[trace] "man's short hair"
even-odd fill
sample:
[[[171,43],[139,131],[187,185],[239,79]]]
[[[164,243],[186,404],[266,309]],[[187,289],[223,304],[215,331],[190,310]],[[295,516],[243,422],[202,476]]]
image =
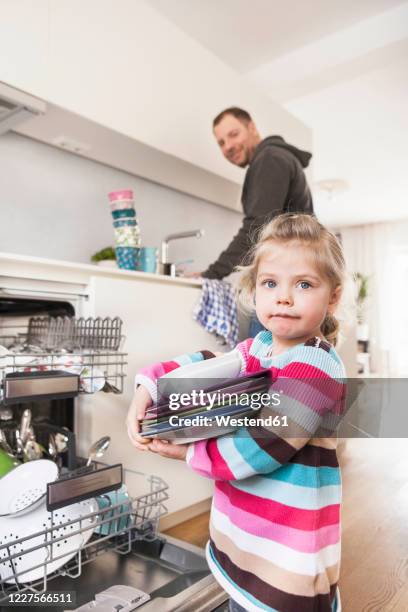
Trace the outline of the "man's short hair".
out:
[[[213,128],[220,123],[225,116],[230,115],[234,116],[237,119],[246,125],[253,120],[252,119],[249,113],[243,109],[238,107],[231,107],[226,109],[221,112],[214,118],[213,123]]]

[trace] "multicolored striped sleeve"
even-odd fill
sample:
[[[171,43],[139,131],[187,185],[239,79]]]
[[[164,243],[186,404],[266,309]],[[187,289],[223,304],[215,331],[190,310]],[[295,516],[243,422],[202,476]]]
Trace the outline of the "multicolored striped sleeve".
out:
[[[142,368],[137,374],[135,378],[135,388],[139,385],[143,385],[149,392],[155,404],[157,401],[157,380],[162,376],[175,369],[190,364],[216,357],[211,351],[206,350],[202,350],[194,353],[180,355],[169,361],[163,362],[158,362],[152,365]],[[241,360],[241,374],[246,373],[249,353],[252,341],[252,338],[239,343],[234,350],[238,352]]]
[[[313,437],[329,435],[328,431],[333,432],[342,418],[344,407],[345,388],[343,366],[325,350],[303,345],[296,353],[295,359],[281,369],[273,368],[273,380],[269,396],[279,394],[279,404],[274,401],[255,412],[252,418],[259,418],[260,424],[243,427],[232,433],[215,438],[194,442],[189,445],[186,458],[187,464],[201,475],[217,480],[240,480],[259,474],[264,474],[273,472],[289,461]]]
[[[162,376],[182,366],[205,360],[205,359],[214,357],[214,355],[208,351],[198,351],[194,353],[180,355],[169,361],[163,362],[158,362],[152,365],[142,368],[137,374],[135,378],[135,388],[139,385],[144,386],[149,392],[154,403],[156,403],[158,398],[157,387],[157,380]]]

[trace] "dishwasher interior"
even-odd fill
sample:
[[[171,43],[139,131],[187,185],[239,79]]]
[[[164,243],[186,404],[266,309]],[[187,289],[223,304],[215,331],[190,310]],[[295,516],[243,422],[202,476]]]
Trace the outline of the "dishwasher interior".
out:
[[[51,508],[49,525],[25,538],[21,537],[0,545],[0,568],[2,588],[0,603],[6,610],[9,596],[60,592],[73,594],[72,606],[64,605],[64,609],[111,611],[141,609],[147,611],[201,611],[224,610],[227,595],[215,581],[209,570],[203,549],[158,533],[159,518],[167,511],[164,503],[168,497],[168,487],[161,478],[123,469],[121,465],[105,466],[98,462],[67,473],[54,483],[48,485],[46,505]],[[122,600],[111,599],[103,602],[102,608],[95,604],[98,594],[118,585],[138,589],[145,598],[136,605],[123,606]],[[132,489],[145,490],[144,494],[123,498],[122,481],[132,482]],[[74,499],[88,505],[81,517],[69,515],[69,509],[76,505],[71,503]],[[37,571],[37,579],[24,583],[24,575],[34,576]],[[49,610],[61,610],[61,606],[46,605]],[[110,504],[104,506],[99,503],[105,496]],[[24,606],[13,605],[13,609],[22,610]],[[24,556],[30,556],[30,562],[24,563]],[[50,573],[54,563],[60,566]],[[68,560],[63,565],[61,556]],[[79,548],[76,538],[81,537]],[[32,609],[41,610],[41,605]]]
[[[0,426],[3,442],[21,461],[19,466],[0,478],[0,491],[12,491],[17,484],[19,503],[24,509],[0,515],[0,609],[27,609],[27,600],[32,610],[90,609],[115,611],[137,609],[166,612],[172,610],[202,612],[226,609],[227,596],[211,575],[202,549],[159,533],[159,520],[166,512],[165,502],[168,497],[168,487],[162,478],[123,468],[121,464],[110,466],[94,459],[87,461],[76,454],[74,407],[78,393],[122,393],[127,354],[122,352],[123,340],[120,320],[77,318],[71,303],[41,299],[32,300],[0,298]],[[28,472],[50,458],[58,462],[58,476],[46,484],[46,493],[30,505],[21,494],[25,486],[16,483],[15,475],[24,469]],[[16,453],[15,432],[28,407],[32,417],[32,424],[44,455],[29,461]],[[98,595],[117,585],[139,590],[142,595],[126,605],[123,599],[98,599]],[[48,436],[63,432],[67,440],[67,449],[56,458],[47,451]],[[75,593],[75,601],[55,604],[50,600],[37,598],[54,592]],[[30,479],[36,483],[35,471]]]

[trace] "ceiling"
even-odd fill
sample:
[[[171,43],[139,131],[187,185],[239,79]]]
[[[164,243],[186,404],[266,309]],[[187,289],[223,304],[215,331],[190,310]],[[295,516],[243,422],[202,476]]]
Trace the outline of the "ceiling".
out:
[[[151,5],[186,33],[240,74],[250,85],[255,85],[313,129],[314,142],[313,185],[327,179],[340,179],[348,183],[349,188],[345,193],[329,195],[317,188],[313,189],[318,215],[324,222],[339,226],[408,218],[405,195],[408,191],[408,174],[405,169],[408,96],[408,2],[399,0],[344,0],[340,2],[289,0],[285,2],[274,0],[178,0],[147,0]]]
[[[148,0],[149,4],[154,7],[186,33],[211,51],[227,64],[242,73],[247,72],[266,62],[271,61],[284,54],[351,25],[401,4],[401,0],[345,0],[338,2],[323,0],[278,0],[182,0]]]
[[[319,218],[324,222],[342,226],[408,218],[408,172],[406,136],[408,132],[408,79],[402,75],[408,75],[408,55],[399,61],[368,72],[350,81],[343,81],[333,86],[292,101],[285,108],[310,125],[314,126],[314,193]],[[340,178],[346,180],[349,186],[348,192],[333,194],[331,200],[328,193],[316,188],[316,182],[332,178]]]

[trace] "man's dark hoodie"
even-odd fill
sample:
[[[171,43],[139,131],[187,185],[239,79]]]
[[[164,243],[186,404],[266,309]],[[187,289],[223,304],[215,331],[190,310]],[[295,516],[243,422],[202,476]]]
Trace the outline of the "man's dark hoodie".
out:
[[[243,262],[260,228],[274,217],[284,212],[299,212],[313,214],[313,205],[311,193],[308,187],[303,169],[307,167],[312,156],[311,154],[285,142],[282,137],[276,135],[265,138],[256,148],[245,177],[242,194],[242,203],[244,214],[243,224],[239,231],[226,249],[221,253],[216,262],[209,266],[202,276],[213,279],[221,279],[231,273],[235,267]]]

